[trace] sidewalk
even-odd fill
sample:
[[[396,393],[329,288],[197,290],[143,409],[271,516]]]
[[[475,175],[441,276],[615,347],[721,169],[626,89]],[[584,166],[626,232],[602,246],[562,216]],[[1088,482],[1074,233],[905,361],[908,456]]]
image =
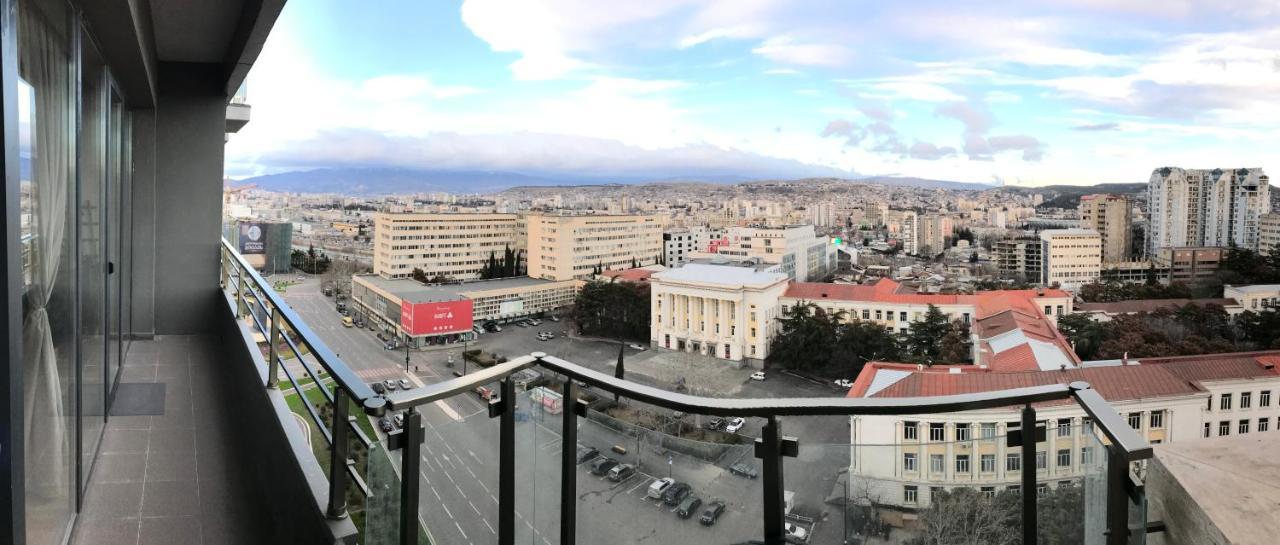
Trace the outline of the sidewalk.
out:
[[[731,397],[737,394],[755,370],[740,362],[725,360],[703,355],[669,350],[646,346],[646,350],[637,354],[629,348],[625,359],[625,367],[627,375],[638,374],[664,385],[675,385],[683,378],[688,394],[712,397]],[[569,338],[576,341],[588,341],[616,343],[616,340],[576,335],[570,331]],[[612,360],[609,365],[612,369]]]

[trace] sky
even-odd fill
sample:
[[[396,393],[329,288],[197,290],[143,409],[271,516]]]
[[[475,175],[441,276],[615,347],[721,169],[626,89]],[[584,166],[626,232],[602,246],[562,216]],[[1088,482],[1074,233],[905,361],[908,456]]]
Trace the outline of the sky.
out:
[[[306,168],[357,166],[509,171],[540,175],[651,176],[656,178],[718,174],[756,178],[890,175],[1013,185],[1145,182],[1160,165],[1192,168],[1263,167],[1275,172],[1280,139],[1280,3],[1275,0],[1052,0],[1039,1],[581,0],[307,0],[287,3],[247,81],[252,120],[227,145],[227,174],[234,178]]]

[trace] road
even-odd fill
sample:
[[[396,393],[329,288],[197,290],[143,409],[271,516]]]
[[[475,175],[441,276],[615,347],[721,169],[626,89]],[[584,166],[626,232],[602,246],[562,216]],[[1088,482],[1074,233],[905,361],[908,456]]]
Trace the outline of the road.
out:
[[[593,543],[697,543],[734,543],[760,537],[760,481],[732,475],[725,469],[737,460],[759,466],[748,443],[732,448],[714,463],[654,447],[652,439],[641,439],[638,449],[635,434],[624,434],[589,419],[579,419],[579,441],[623,462],[637,465],[639,472],[619,484],[589,473],[587,464],[578,466],[578,542]],[[486,405],[475,395],[465,394],[434,403],[422,411],[427,431],[423,447],[421,515],[437,542],[477,544],[497,543],[498,420],[488,418]],[[558,541],[560,488],[561,416],[544,413],[522,392],[518,400],[517,449],[517,542],[550,545]],[[310,278],[287,288],[285,299],[320,337],[363,379],[369,382],[408,377],[415,384],[437,383],[453,376],[445,364],[449,350],[410,352],[410,373],[405,372],[404,351],[385,351],[373,331],[344,327],[331,299],[321,293],[318,280]],[[784,434],[800,438],[800,455],[783,462],[787,489],[796,491],[796,512],[819,520],[810,543],[841,543],[837,524],[820,522],[835,475],[848,466],[847,419],[836,417],[808,417],[783,420]],[[617,344],[558,336],[546,343],[535,338],[537,329],[563,333],[566,324],[547,321],[539,328],[505,327],[503,332],[486,334],[470,345],[510,357],[539,350],[610,373],[617,358]],[[692,485],[695,494],[707,502],[717,498],[727,503],[727,510],[715,527],[703,527],[695,519],[681,520],[672,508],[645,498],[652,479],[669,476]],[[832,389],[780,374],[772,374],[768,382],[743,384],[740,397],[762,397],[833,395]],[[756,437],[764,420],[750,419],[742,434]],[[628,373],[628,379],[670,389],[642,375]],[[649,353],[626,349],[628,360],[648,357]],[[615,445],[627,446],[627,455],[618,455],[608,450]],[[461,348],[451,350],[461,366]],[[703,418],[688,414],[687,420],[698,424]]]

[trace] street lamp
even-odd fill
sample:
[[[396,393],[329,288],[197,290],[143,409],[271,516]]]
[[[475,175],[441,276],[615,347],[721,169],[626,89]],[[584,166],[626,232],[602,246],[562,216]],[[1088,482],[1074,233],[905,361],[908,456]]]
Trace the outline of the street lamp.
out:
[[[410,348],[409,344],[410,338],[406,333],[405,340],[405,372],[408,373],[409,372],[410,358]]]

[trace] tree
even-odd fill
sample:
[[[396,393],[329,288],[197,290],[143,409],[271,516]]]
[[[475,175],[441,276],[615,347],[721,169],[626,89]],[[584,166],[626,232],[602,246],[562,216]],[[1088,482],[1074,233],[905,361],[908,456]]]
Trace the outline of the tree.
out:
[[[1280,348],[1280,310],[1274,309],[1270,309],[1260,312],[1246,311],[1236,319],[1245,338],[1261,349]]]
[[[941,346],[941,340],[948,334],[952,327],[946,316],[934,305],[930,304],[923,319],[912,323],[904,336],[904,345],[911,359],[919,363],[930,365],[940,360]]]
[[[412,278],[422,283],[426,283],[430,280],[427,275],[423,269],[415,267],[412,272],[411,275]]]
[[[835,321],[820,308],[812,303],[804,302],[787,309],[779,319],[780,331],[772,341],[766,361],[767,365],[795,369],[825,368],[829,360],[832,341],[837,338]]]
[[[956,363],[965,362],[970,362],[972,358],[971,344],[968,327],[956,320],[939,342],[939,357],[941,361]]]
[[[614,282],[592,281],[585,284],[579,292],[571,314],[581,332],[585,334],[602,336],[616,339],[645,340],[649,338],[651,312],[648,286],[629,282]]]
[[[835,378],[850,378],[858,376],[868,361],[894,361],[902,359],[902,352],[897,337],[879,324],[857,320],[838,325],[836,339],[828,354],[829,359],[825,375]]]
[[[906,541],[906,545],[1020,545],[1022,540],[1021,492],[1005,490],[991,497],[970,487],[959,487],[948,490],[931,491],[930,506],[920,512],[920,533]],[[1083,487],[1073,482],[1052,486],[1037,498],[1037,542],[1044,545],[1076,545],[1085,542],[1084,513],[1085,509]]]

